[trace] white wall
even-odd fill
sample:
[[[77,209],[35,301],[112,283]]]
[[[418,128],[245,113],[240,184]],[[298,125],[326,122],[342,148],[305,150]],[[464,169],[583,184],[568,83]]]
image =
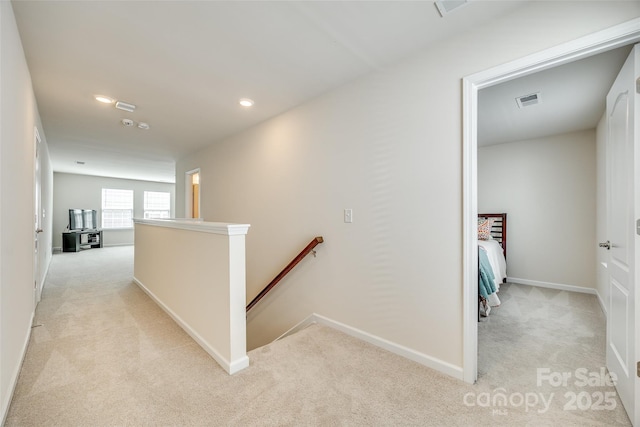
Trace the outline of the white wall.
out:
[[[483,28],[475,29],[433,46],[399,64],[368,75],[238,135],[212,144],[209,148],[180,160],[177,165],[177,216],[184,216],[184,172],[201,167],[202,214],[205,220],[250,223],[252,227],[247,239],[247,299],[251,299],[313,236],[322,235],[326,242],[318,247],[318,258],[306,258],[248,317],[249,348],[266,343],[313,312],[401,345],[430,362],[433,367],[457,369],[462,378],[462,146],[461,81],[462,77],[559,44],[640,15],[639,2],[535,2]],[[343,224],[343,208],[353,208],[354,223]]]
[[[246,312],[245,308],[246,290],[245,236],[250,226],[237,224],[173,221],[135,220],[135,246],[134,281],[156,302],[231,375],[249,366],[249,360],[246,353]]]
[[[171,209],[172,217],[174,212],[175,188],[174,184],[147,181],[133,180],[61,173],[55,172],[54,176],[53,217],[53,247],[62,248],[62,233],[69,224],[68,209],[95,209],[98,213],[98,223],[101,223],[102,193],[102,188],[134,190],[134,218],[143,218],[144,212],[144,191],[159,191],[171,193]],[[132,245],[134,241],[134,232],[133,228],[121,230],[103,230],[103,246],[126,245]]]
[[[508,276],[510,281],[538,284],[566,285],[590,288],[596,288],[596,262],[594,248],[596,244],[596,140],[594,129],[533,140],[515,142],[478,148],[478,212],[508,212]]]
[[[42,202],[45,212],[51,210],[51,188],[52,176],[45,136],[41,125],[30,77],[10,1],[0,1],[0,92],[1,96],[0,111],[0,422],[5,419],[30,334],[30,329],[35,307],[34,280],[34,127],[38,128],[42,140],[41,153],[42,177]],[[42,224],[44,231],[40,237],[41,248],[39,261],[44,275],[50,260],[51,225],[46,216]]]

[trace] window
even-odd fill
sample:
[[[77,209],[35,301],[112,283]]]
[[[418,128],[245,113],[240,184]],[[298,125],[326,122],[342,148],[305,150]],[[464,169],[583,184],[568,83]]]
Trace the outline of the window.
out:
[[[133,228],[133,190],[111,189],[102,188],[102,228],[106,229],[121,228]]]
[[[170,192],[160,192],[144,191],[144,219],[155,219],[170,218]]]

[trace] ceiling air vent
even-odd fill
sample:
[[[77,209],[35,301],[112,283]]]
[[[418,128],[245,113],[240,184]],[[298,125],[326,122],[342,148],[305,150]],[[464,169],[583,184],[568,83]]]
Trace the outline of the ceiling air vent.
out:
[[[132,104],[127,103],[122,101],[117,101],[115,105],[116,108],[119,109],[129,112],[133,112],[136,108],[136,106]]]
[[[454,10],[468,3],[468,0],[439,0],[434,3],[436,7],[442,18],[443,17]]]
[[[539,92],[522,96],[516,98],[516,102],[517,102],[519,108],[521,108],[533,105],[539,104],[541,101],[541,96]]]

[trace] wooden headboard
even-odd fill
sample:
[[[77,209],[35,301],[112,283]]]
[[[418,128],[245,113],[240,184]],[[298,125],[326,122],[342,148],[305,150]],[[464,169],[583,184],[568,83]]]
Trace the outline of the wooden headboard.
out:
[[[500,243],[502,247],[505,258],[506,260],[507,252],[507,213],[479,213],[477,218],[493,218],[494,222],[492,227],[491,232],[492,237]]]

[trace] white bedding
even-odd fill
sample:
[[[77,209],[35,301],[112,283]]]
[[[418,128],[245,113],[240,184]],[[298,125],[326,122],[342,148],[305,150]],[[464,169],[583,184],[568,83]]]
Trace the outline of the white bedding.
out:
[[[506,262],[502,248],[497,240],[478,240],[478,245],[485,248],[495,277],[496,287],[498,289],[503,281],[506,277]]]

